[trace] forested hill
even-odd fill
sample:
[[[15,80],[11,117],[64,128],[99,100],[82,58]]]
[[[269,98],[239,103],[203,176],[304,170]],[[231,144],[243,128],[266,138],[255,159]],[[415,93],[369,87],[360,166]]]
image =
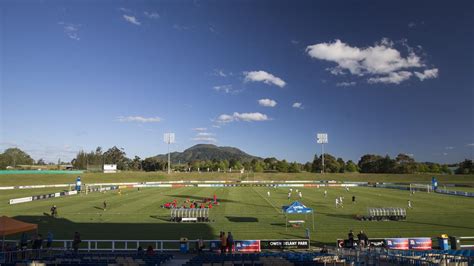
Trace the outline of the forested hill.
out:
[[[246,162],[250,161],[254,159],[262,159],[248,154],[244,152],[237,148],[231,147],[220,147],[215,145],[209,144],[198,144],[187,149],[182,152],[175,152],[171,153],[171,159],[172,163],[189,163],[194,161],[217,160],[221,161],[224,160],[231,161],[229,160],[234,160],[242,162]],[[167,154],[156,155],[156,158],[166,161],[167,159]]]

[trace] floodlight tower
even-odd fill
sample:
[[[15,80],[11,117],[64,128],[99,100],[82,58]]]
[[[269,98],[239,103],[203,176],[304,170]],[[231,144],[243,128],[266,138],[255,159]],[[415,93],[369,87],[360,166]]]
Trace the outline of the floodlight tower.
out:
[[[165,133],[164,136],[164,142],[168,144],[168,164],[167,171],[169,175],[171,173],[171,169],[170,152],[170,144],[174,143],[175,141],[175,133]]]
[[[325,169],[324,160],[324,144],[327,144],[328,142],[328,137],[327,133],[317,133],[317,143],[322,145],[322,172],[323,174]]]

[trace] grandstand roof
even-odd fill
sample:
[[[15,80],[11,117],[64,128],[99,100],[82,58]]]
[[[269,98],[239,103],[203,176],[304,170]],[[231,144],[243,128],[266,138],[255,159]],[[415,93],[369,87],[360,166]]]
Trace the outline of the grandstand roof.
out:
[[[4,236],[23,232],[37,230],[38,226],[37,224],[33,224],[24,222],[11,218],[5,216],[1,216],[3,217],[0,217],[0,236]]]

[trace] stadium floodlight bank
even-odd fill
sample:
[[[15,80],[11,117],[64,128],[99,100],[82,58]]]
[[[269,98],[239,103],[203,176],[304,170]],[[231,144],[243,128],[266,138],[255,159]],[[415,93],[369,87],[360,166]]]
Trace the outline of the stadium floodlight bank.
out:
[[[402,208],[368,208],[367,211],[367,216],[362,217],[362,220],[377,221],[384,221],[391,220],[393,221],[406,220],[406,209]]]
[[[170,220],[173,222],[209,222],[209,209],[207,208],[197,208],[193,209],[181,208],[173,208],[175,209],[170,209]]]

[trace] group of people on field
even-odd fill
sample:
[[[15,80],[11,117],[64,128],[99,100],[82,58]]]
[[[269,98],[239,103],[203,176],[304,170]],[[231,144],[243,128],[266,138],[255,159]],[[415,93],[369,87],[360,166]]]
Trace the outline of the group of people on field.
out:
[[[163,208],[170,209],[183,208],[187,209],[187,208],[191,209],[200,208],[207,208],[211,209],[212,208],[216,205],[218,205],[217,197],[214,193],[213,199],[209,198],[206,198],[200,201],[187,199],[181,204],[180,205],[176,199],[172,200],[174,201],[164,203],[161,207]]]

